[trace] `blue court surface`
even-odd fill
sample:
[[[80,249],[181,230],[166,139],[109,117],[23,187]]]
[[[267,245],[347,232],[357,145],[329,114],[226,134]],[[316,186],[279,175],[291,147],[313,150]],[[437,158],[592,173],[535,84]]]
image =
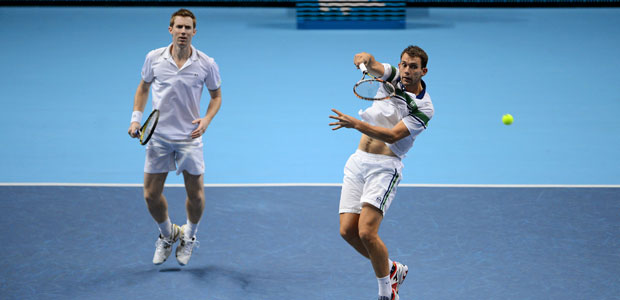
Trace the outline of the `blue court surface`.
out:
[[[197,235],[201,243],[188,266],[180,267],[172,257],[160,267],[150,264],[158,231],[142,199],[144,148],[126,135],[135,92],[146,52],[169,44],[168,20],[175,7],[0,7],[1,64],[0,155],[0,235],[1,239],[0,299],[368,299],[376,299],[377,285],[370,264],[339,238],[337,209],[344,163],[356,147],[360,134],[352,130],[332,131],[328,125],[331,107],[352,115],[369,104],[356,99],[351,88],[361,75],[352,64],[355,52],[368,51],[381,61],[397,64],[401,49],[417,43],[429,53],[427,83],[436,113],[404,161],[403,181],[380,230],[392,258],[408,264],[411,270],[400,292],[401,299],[620,299],[620,112],[620,8],[504,9],[440,8],[409,9],[406,30],[297,30],[293,8],[191,8],[199,19],[194,45],[217,60],[222,74],[223,106],[205,135],[206,210]],[[165,190],[173,223],[185,223],[183,178],[170,173]],[[507,127],[500,122],[505,112],[515,116],[515,123]],[[209,96],[204,92],[203,112]]]
[[[338,234],[338,205],[339,187],[234,187],[207,188],[207,207],[198,234],[201,244],[186,267],[179,267],[173,256],[159,267],[151,264],[157,230],[143,204],[141,188],[117,187],[1,187],[0,194],[3,217],[0,221],[0,233],[3,238],[2,275],[0,291],[4,299],[375,299],[377,285],[370,264],[345,243]],[[618,188],[460,188],[402,187],[379,231],[393,259],[408,263],[410,271],[400,293],[402,299],[617,299],[620,294],[620,228]],[[171,187],[164,192],[170,201],[170,216],[174,222],[184,221],[183,188]]]

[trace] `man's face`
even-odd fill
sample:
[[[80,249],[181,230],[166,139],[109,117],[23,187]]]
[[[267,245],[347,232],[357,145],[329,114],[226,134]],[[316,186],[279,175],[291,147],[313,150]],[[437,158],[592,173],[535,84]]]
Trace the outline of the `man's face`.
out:
[[[418,57],[412,57],[405,53],[404,53],[399,64],[398,64],[402,85],[409,86],[418,84],[423,76],[428,72],[427,68],[422,68],[421,63],[421,59]]]
[[[176,16],[172,27],[169,27],[169,30],[172,36],[173,44],[177,45],[181,47],[188,47],[191,43],[192,37],[196,34],[196,30],[193,25],[193,21],[191,17]]]

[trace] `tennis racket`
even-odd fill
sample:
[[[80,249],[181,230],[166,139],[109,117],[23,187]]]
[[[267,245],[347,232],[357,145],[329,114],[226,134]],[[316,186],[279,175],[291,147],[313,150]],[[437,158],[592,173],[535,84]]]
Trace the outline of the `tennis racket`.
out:
[[[354,94],[360,99],[372,101],[385,100],[395,95],[395,88],[391,83],[375,77],[367,71],[365,64],[361,63],[359,67],[363,74],[362,79],[355,84],[353,90]],[[371,78],[365,79],[367,75]]]
[[[141,145],[143,145],[147,144],[150,139],[151,138],[154,131],[158,122],[159,116],[159,111],[158,109],[154,109],[144,123],[140,129],[136,133],[139,137],[139,141]]]

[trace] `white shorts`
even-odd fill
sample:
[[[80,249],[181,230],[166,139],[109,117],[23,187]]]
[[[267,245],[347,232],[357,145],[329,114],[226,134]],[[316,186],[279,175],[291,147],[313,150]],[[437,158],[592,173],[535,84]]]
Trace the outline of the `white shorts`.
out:
[[[157,136],[153,136],[146,146],[146,156],[144,170],[145,173],[166,173],[172,171],[177,170],[176,174],[178,175],[184,170],[193,175],[199,175],[203,174],[205,169],[203,153],[203,144],[201,138],[179,141],[168,140]]]
[[[361,214],[362,203],[368,203],[378,208],[385,215],[396,193],[396,189],[401,179],[403,164],[399,158],[385,155],[373,154],[358,150],[348,158],[343,174],[345,174],[342,187],[339,209],[339,213],[350,213]]]

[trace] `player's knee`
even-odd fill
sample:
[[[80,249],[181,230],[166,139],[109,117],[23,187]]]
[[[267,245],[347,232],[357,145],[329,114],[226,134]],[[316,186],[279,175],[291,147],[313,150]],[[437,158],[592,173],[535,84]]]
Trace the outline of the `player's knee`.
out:
[[[362,242],[366,244],[374,242],[377,238],[378,240],[378,234],[373,230],[364,228],[360,228],[359,232],[359,236],[362,241]]]
[[[202,189],[187,189],[186,194],[187,196],[187,200],[192,203],[196,204],[204,202],[205,197],[204,190]]]
[[[145,199],[147,203],[152,204],[160,202],[161,194],[148,191],[145,191],[144,194],[144,199]]]
[[[356,228],[347,227],[345,226],[341,226],[340,229],[340,234],[343,239],[347,241],[353,240],[359,238],[359,234]]]

